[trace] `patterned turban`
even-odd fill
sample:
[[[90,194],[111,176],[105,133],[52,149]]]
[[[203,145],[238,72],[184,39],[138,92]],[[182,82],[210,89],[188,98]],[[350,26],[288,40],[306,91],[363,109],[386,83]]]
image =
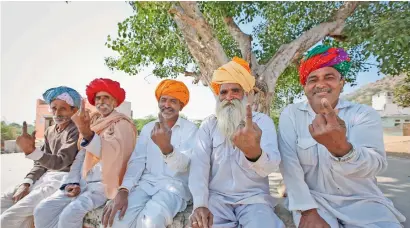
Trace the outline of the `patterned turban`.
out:
[[[251,91],[255,85],[255,78],[250,74],[251,70],[248,63],[245,60],[238,57],[234,57],[231,61],[214,71],[212,79],[211,85],[215,94],[219,96],[220,86],[221,84],[230,83],[236,83],[240,84],[243,89],[247,92]]]
[[[189,91],[187,87],[183,82],[175,80],[170,79],[166,79],[162,81],[161,81],[156,88],[155,93],[155,95],[158,102],[160,100],[161,95],[166,95],[171,96],[179,100],[183,104],[182,108],[186,106],[189,101]]]
[[[112,96],[117,100],[117,107],[121,104],[122,104],[125,99],[125,97],[126,93],[124,89],[120,87],[120,83],[107,78],[100,78],[92,81],[86,88],[86,92],[87,98],[90,104],[95,105],[95,97],[97,93],[103,91],[108,93]]]
[[[75,107],[80,108],[81,104],[81,95],[75,90],[71,88],[63,86],[52,88],[51,88],[42,94],[44,101],[48,104],[50,104],[53,100],[57,99],[65,101],[68,104],[73,107]]]
[[[351,66],[350,58],[346,52],[343,48],[336,48],[323,45],[319,45],[308,52],[306,56],[302,59],[299,70],[300,83],[305,86],[308,75],[312,72],[318,69],[325,67],[333,67],[344,77],[346,76]]]

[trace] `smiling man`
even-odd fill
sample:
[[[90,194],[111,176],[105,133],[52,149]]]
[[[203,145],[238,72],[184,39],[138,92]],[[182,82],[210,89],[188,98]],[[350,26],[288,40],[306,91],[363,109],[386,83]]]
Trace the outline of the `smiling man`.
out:
[[[48,228],[52,228],[56,227],[63,228],[82,227],[84,217],[86,213],[104,204],[106,200],[114,198],[117,193],[117,190],[122,181],[128,160],[134,148],[137,135],[135,127],[131,119],[115,110],[125,99],[125,91],[121,88],[119,83],[109,79],[100,78],[92,81],[86,88],[86,92],[89,103],[96,106],[97,112],[91,115],[85,110],[85,101],[83,100],[80,110],[76,114],[72,116],[72,120],[76,125],[81,135],[81,149],[78,153],[68,175],[62,182],[60,190],[40,203],[36,208],[34,212],[35,227]]]
[[[35,131],[31,136],[27,132],[27,124],[23,122],[23,134],[17,138],[16,143],[28,158],[34,160],[34,166],[20,185],[3,194],[1,198],[1,227],[9,228],[32,227],[33,220],[32,217],[34,209],[42,200],[51,195],[58,190],[61,181],[67,174],[71,166],[78,151],[77,144],[79,136],[77,129],[71,118],[77,111],[80,106],[81,100],[80,94],[72,88],[62,86],[49,89],[43,94],[44,101],[48,104],[53,115],[54,125],[47,128],[44,134],[44,145],[39,149],[35,149]]]
[[[336,48],[320,45],[309,51],[302,61],[299,69],[300,81],[303,86],[308,101],[290,105],[283,110],[279,122],[279,147],[282,158],[282,164],[281,169],[287,189],[288,201],[288,209],[292,212],[296,226],[303,228],[341,227],[348,228],[366,227],[383,228],[401,228],[400,222],[405,220],[404,216],[394,208],[393,203],[383,195],[376,183],[376,175],[387,168],[387,164],[383,141],[383,132],[380,117],[376,111],[370,107],[345,101],[339,98],[345,83],[345,79],[350,67],[350,60],[346,52],[341,48]]]
[[[198,131],[191,161],[191,167],[189,181],[189,186],[193,196],[194,210],[190,218],[192,228],[216,227],[275,228],[281,228],[285,226],[274,212],[276,202],[269,192],[269,184],[268,175],[278,169],[281,160],[277,145],[277,138],[274,123],[270,117],[262,113],[252,112],[250,104],[253,96],[253,91],[255,84],[255,78],[251,75],[249,65],[245,60],[235,57],[231,61],[214,71],[211,85],[217,97],[216,108],[216,113],[203,121]]]
[[[104,209],[103,222],[104,227],[125,228],[164,228],[172,223],[174,216],[179,212],[185,210],[187,203],[191,198],[188,186],[188,176],[191,151],[197,129],[195,124],[181,117],[179,113],[189,102],[189,90],[183,82],[168,79],[163,81],[157,86],[155,94],[160,112],[158,121],[150,122],[144,126],[135,149],[130,159],[124,179],[117,195]]]

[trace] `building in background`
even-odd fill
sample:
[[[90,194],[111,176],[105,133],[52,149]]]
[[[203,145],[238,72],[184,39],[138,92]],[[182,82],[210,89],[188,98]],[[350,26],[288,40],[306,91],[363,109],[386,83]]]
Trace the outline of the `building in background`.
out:
[[[37,99],[36,106],[36,116],[35,123],[36,135],[36,139],[43,140],[44,138],[44,133],[46,129],[50,126],[54,124],[52,117],[52,113],[49,110],[49,105],[44,101],[40,99]],[[131,118],[132,118],[133,114],[131,107],[131,102],[125,101],[120,105],[120,106],[116,108],[117,111],[126,115]],[[86,101],[86,109],[88,109],[92,112],[95,112],[96,110],[95,106],[93,106]]]
[[[382,122],[385,134],[390,135],[402,136],[408,134],[406,130],[410,125],[410,107],[404,108],[397,105],[393,103],[393,92],[382,92],[372,96],[372,106],[380,115],[382,119]]]

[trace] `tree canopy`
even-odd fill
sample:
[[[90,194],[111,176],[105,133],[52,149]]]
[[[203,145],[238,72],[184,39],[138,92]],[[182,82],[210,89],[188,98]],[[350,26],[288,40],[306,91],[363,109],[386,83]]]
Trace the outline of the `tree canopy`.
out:
[[[106,45],[119,55],[105,58],[106,64],[110,69],[123,71],[131,75],[137,75],[145,66],[154,65],[153,74],[161,78],[174,78],[180,74],[195,77],[195,82],[202,81],[203,85],[208,85],[210,71],[224,61],[235,56],[241,56],[250,62],[254,75],[265,80],[271,94],[276,94],[272,100],[276,107],[285,105],[301,94],[302,90],[298,80],[297,65],[303,53],[319,42],[346,48],[352,60],[352,68],[346,79],[354,86],[357,73],[366,71],[374,64],[381,73],[393,75],[410,71],[410,2],[237,2],[129,2],[135,13],[118,24],[117,36],[108,36]],[[243,33],[244,28],[252,28],[250,34]],[[203,52],[209,52],[213,58],[208,54]]]

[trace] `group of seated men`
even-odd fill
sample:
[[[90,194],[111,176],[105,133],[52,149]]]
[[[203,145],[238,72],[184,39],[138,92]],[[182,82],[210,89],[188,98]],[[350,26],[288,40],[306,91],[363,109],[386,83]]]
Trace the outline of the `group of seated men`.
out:
[[[185,210],[189,202],[193,201],[193,210],[189,220],[192,228],[210,227],[281,228],[286,226],[274,212],[275,198],[270,195],[268,175],[280,169],[286,188],[286,207],[292,212],[294,223],[300,228],[400,228],[405,218],[383,194],[377,186],[376,175],[387,168],[380,115],[370,107],[339,99],[351,64],[348,55],[343,49],[320,45],[308,52],[301,62],[299,70],[300,81],[308,101],[289,105],[283,111],[279,119],[277,135],[272,118],[262,113],[252,112],[251,105],[254,98],[255,78],[252,74],[248,63],[237,57],[214,71],[211,86],[217,98],[215,113],[204,120],[199,128],[194,123],[181,117],[179,113],[189,102],[189,90],[183,82],[168,79],[161,82],[154,91],[159,110],[158,119],[145,125],[137,138],[137,132],[132,119],[115,110],[125,99],[125,92],[117,81],[101,78],[93,80],[86,88],[86,95],[89,103],[96,107],[97,112],[91,114],[85,107],[85,100],[73,89],[63,86],[49,89],[42,95],[52,111],[55,124],[47,129],[44,135],[44,145],[40,148],[35,148],[35,134],[27,134],[27,125],[23,123],[23,133],[15,140],[27,158],[34,161],[34,166],[21,184],[4,193],[1,198],[1,227],[6,228],[34,227],[39,228],[82,228],[85,214],[104,205],[102,220],[103,227],[128,228],[163,228],[169,226],[177,213]]]

